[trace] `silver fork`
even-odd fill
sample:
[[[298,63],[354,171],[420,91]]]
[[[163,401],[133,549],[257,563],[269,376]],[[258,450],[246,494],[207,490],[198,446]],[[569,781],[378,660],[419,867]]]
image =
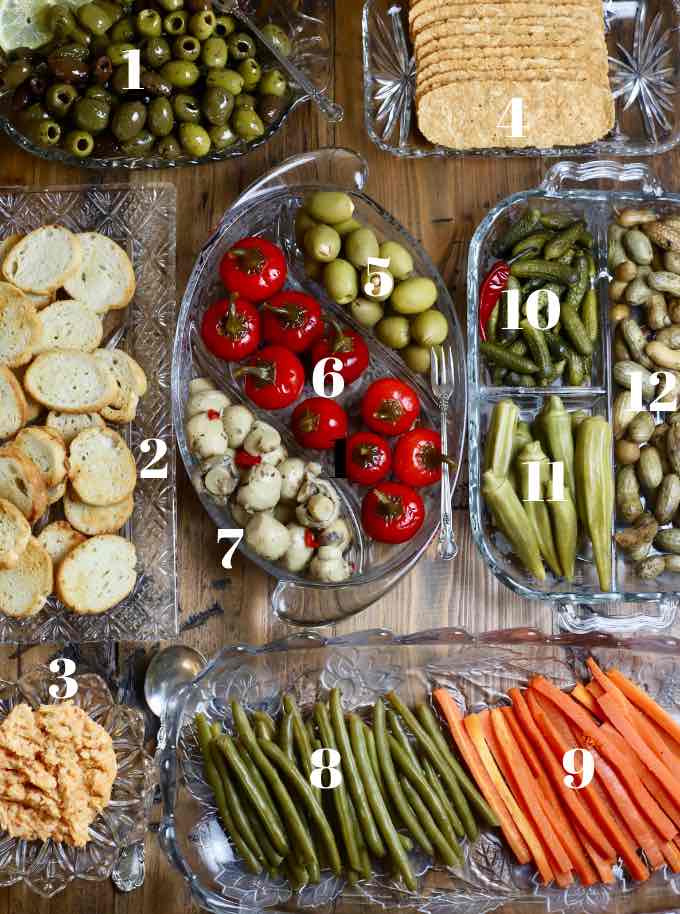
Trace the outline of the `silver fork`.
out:
[[[454,537],[451,512],[451,502],[452,498],[448,457],[448,437],[447,418],[449,401],[454,392],[454,368],[453,353],[450,346],[438,346],[430,349],[431,369],[431,385],[433,392],[439,403],[440,417],[442,465],[442,475],[440,513],[441,522],[438,546],[438,554],[440,558],[447,561],[455,558],[458,553],[458,546]]]

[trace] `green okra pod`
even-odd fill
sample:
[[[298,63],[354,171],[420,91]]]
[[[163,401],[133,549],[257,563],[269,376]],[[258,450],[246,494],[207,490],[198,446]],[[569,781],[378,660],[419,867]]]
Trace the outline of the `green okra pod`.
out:
[[[490,470],[483,473],[482,481],[482,494],[489,510],[492,514],[501,530],[509,541],[514,551],[530,573],[540,581],[545,580],[545,571],[537,538],[524,507],[508,479],[502,479]]]
[[[611,465],[612,431],[607,420],[599,416],[592,416],[582,422],[577,430],[575,454],[576,501],[578,514],[584,523],[592,544],[593,556],[597,570],[600,587],[603,591],[610,591],[612,570],[611,551],[612,518],[614,507],[614,483]]]
[[[493,409],[488,432],[486,438],[486,446],[484,458],[484,470],[492,469],[499,477],[506,477],[510,467],[513,454],[513,438],[519,418],[519,409],[512,400],[505,399],[498,402]]]
[[[562,462],[564,469],[564,481],[574,496],[575,490],[574,461],[574,442],[570,415],[566,409],[560,397],[552,395],[548,397],[541,411],[542,430],[548,456],[555,462]]]
[[[578,520],[570,489],[564,488],[562,500],[554,500],[555,493],[552,480],[550,478],[546,485],[546,501],[555,534],[555,543],[562,574],[568,581],[573,581],[578,540]]]

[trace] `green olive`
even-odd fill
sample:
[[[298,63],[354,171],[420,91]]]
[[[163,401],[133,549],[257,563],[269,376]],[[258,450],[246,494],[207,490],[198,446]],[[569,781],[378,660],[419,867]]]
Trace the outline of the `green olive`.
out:
[[[186,10],[179,10],[167,14],[163,21],[163,27],[165,32],[171,36],[178,36],[186,33],[188,25],[189,16]]]
[[[236,22],[232,16],[227,15],[216,16],[215,34],[221,38],[226,39],[234,33],[236,28]]]
[[[112,79],[110,83],[112,91],[119,96],[125,96],[129,91],[129,73],[128,64],[126,63],[115,69]]]
[[[334,223],[334,228],[343,239],[351,233],[363,227],[362,225],[358,220],[351,218],[335,224]]]
[[[238,61],[242,61],[247,58],[254,57],[256,53],[256,47],[254,41],[247,33],[239,32],[231,35],[228,40],[229,53],[232,60]]]
[[[178,122],[200,124],[201,116],[201,109],[198,100],[192,95],[184,93],[179,93],[172,100],[174,114]]]
[[[172,84],[176,89],[187,88],[194,85],[199,80],[200,72],[196,64],[190,61],[179,61],[173,60],[163,65],[160,72],[162,77]]]
[[[203,43],[201,54],[202,63],[207,67],[221,69],[226,67],[228,56],[228,51],[226,43],[221,37],[212,37]]]
[[[247,141],[252,141],[261,137],[264,133],[264,126],[259,116],[254,110],[247,108],[238,108],[232,116],[231,126],[239,137]]]
[[[85,91],[84,96],[87,98],[91,98],[96,99],[105,103],[111,107],[117,100],[112,92],[111,92],[102,86],[96,85],[94,86],[89,86]]]
[[[409,251],[399,243],[391,241],[385,241],[380,245],[379,256],[382,259],[390,259],[389,267],[390,271],[396,280],[402,280],[407,278],[413,272],[414,266],[413,259]]]
[[[111,129],[113,134],[119,142],[126,143],[139,133],[145,126],[147,115],[147,108],[140,102],[125,102],[118,107],[114,112],[111,124]]]
[[[318,282],[322,282],[323,265],[318,261],[305,255],[304,260],[304,270],[306,275],[311,279]]]
[[[295,229],[296,239],[299,245],[302,246],[306,232],[318,224],[302,207],[297,212],[295,220]]]
[[[184,4],[184,0],[157,0],[158,4],[164,11],[168,12],[172,12],[182,8]]]
[[[354,204],[351,197],[345,193],[337,191],[316,191],[306,203],[305,207],[310,215],[317,221],[332,225],[344,222],[352,217],[354,212]]]
[[[379,245],[376,236],[370,228],[364,227],[356,230],[347,235],[344,240],[344,252],[346,257],[353,265],[359,269],[366,267],[369,259],[376,259],[379,254]]]
[[[182,123],[179,128],[179,137],[182,147],[186,153],[195,158],[200,158],[206,155],[210,152],[211,142],[209,135],[205,129],[198,124]]]
[[[148,124],[150,132],[156,137],[164,137],[169,135],[173,130],[175,121],[174,118],[173,108],[168,99],[159,97],[152,100],[148,107]]]
[[[245,92],[240,92],[234,99],[236,109],[246,108],[251,110],[255,110],[256,102],[256,98],[252,94]]]
[[[387,300],[393,292],[394,288],[394,279],[390,271],[382,267],[372,267],[369,273],[368,267],[361,272],[361,287],[363,295],[374,301],[382,302]]]
[[[127,155],[133,157],[145,157],[149,155],[155,143],[155,137],[148,129],[142,129],[139,133],[126,142],[121,143],[121,149]]]
[[[76,16],[82,27],[95,36],[102,36],[114,25],[113,18],[108,11],[104,9],[95,2],[91,2],[80,7],[76,12]]]
[[[262,30],[263,34],[272,46],[276,50],[281,54],[285,56],[289,56],[291,51],[291,45],[290,40],[286,32],[278,25],[271,23],[264,26]]]
[[[240,63],[238,69],[239,74],[242,76],[244,89],[248,92],[256,88],[261,79],[262,71],[260,66],[255,58],[249,57]]]
[[[172,55],[170,47],[166,39],[161,37],[148,39],[143,50],[143,59],[145,64],[154,69],[158,69],[171,59]]]
[[[272,95],[280,97],[286,94],[288,86],[287,80],[282,72],[278,68],[265,70],[261,77],[258,88],[261,94],[266,95]]]
[[[108,37],[112,43],[125,43],[134,41],[136,33],[134,27],[134,21],[132,17],[125,17],[115,24],[109,33]]]
[[[201,54],[201,43],[194,35],[184,35],[176,38],[172,49],[175,60],[195,62]]]
[[[239,95],[243,88],[243,78],[235,70],[227,69],[210,68],[207,72],[206,79],[206,86],[223,88],[234,96]]]
[[[304,249],[308,256],[312,257],[321,262],[326,263],[336,259],[341,250],[341,240],[339,236],[332,227],[323,224],[319,224],[310,228],[306,233],[304,237]]]
[[[215,150],[220,151],[233,145],[238,141],[238,137],[234,132],[229,124],[212,126],[208,131],[212,146]]]
[[[70,111],[78,96],[76,89],[72,85],[65,83],[54,83],[48,89],[45,96],[45,102],[48,112],[56,117],[64,117]]]
[[[2,74],[0,74],[0,89],[16,89],[26,81],[33,71],[32,65],[26,60],[21,59],[11,62]]]
[[[384,312],[384,308],[380,303],[364,298],[359,297],[352,302],[350,306],[350,310],[352,315],[358,323],[365,327],[370,328],[374,326],[383,318]]]
[[[438,310],[431,308],[415,317],[411,324],[411,331],[414,341],[423,346],[429,347],[441,344],[447,339],[449,329],[448,323],[445,316]]]
[[[91,134],[85,131],[75,130],[67,134],[64,141],[64,150],[79,158],[84,158],[88,157],[92,154],[94,147],[94,140]]]
[[[163,23],[160,15],[156,10],[150,9],[144,9],[137,14],[135,21],[135,27],[138,33],[147,38],[156,37],[160,37],[162,33]]]
[[[39,145],[46,147],[53,146],[57,144],[61,138],[62,130],[60,126],[55,120],[49,118],[35,123],[29,133],[32,139]]]
[[[356,270],[348,261],[339,258],[325,265],[323,272],[323,281],[325,289],[331,298],[339,304],[346,305],[353,301],[358,296],[358,283]]]
[[[413,277],[400,282],[396,287],[391,297],[391,306],[398,314],[418,314],[432,307],[436,301],[438,296],[437,286],[432,279],[425,277]]]
[[[173,160],[182,157],[182,149],[180,144],[174,134],[160,139],[156,145],[155,153],[160,157],[169,160]]]
[[[124,65],[128,66],[128,59],[127,52],[135,50],[135,45],[129,42],[111,43],[107,49],[107,55],[111,62],[112,66],[116,68]]]
[[[226,124],[234,109],[234,99],[232,95],[225,90],[218,87],[209,87],[205,92],[202,99],[201,109],[205,118],[211,125],[218,126],[222,126]]]
[[[390,348],[398,350],[405,348],[410,343],[410,327],[407,319],[397,315],[390,315],[382,319],[376,326],[375,331],[376,335],[381,342]]]
[[[413,372],[423,374],[429,373],[430,367],[430,349],[419,345],[410,344],[406,347],[400,353],[406,364]]]
[[[153,97],[161,97],[170,98],[173,92],[173,87],[170,82],[162,77],[160,73],[152,70],[148,70],[143,73],[141,79],[141,85],[148,94]]]
[[[211,10],[202,10],[191,16],[188,26],[189,32],[194,35],[201,41],[205,41],[211,37],[215,31],[216,21],[215,13]]]
[[[73,110],[73,120],[76,127],[95,135],[99,134],[108,127],[110,115],[110,106],[104,102],[97,99],[89,98],[81,98],[75,104]]]

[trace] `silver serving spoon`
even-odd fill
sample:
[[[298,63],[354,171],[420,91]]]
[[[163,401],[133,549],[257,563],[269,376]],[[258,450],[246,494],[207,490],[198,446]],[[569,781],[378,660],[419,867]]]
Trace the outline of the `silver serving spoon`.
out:
[[[144,692],[147,705],[155,716],[160,718],[166,704],[177,691],[179,687],[194,679],[206,664],[205,658],[197,651],[182,645],[173,645],[158,652],[150,662],[145,675]],[[129,845],[122,850],[112,872],[111,878],[115,886],[122,892],[129,892],[141,887],[145,879],[145,843],[141,841]],[[164,739],[161,726],[157,740],[159,746]]]

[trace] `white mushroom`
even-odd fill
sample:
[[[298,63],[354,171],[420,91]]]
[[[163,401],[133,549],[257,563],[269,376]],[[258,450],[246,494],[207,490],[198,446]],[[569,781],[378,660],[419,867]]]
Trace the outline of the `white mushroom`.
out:
[[[239,404],[234,404],[225,409],[222,418],[224,428],[229,440],[230,447],[235,448],[241,448],[254,422],[254,415],[246,406]]]
[[[321,532],[317,537],[321,547],[334,547],[344,552],[351,543],[353,539],[352,531],[346,521],[343,517],[339,517]]]
[[[241,486],[237,495],[238,503],[244,507],[249,513],[266,510],[274,507],[280,499],[281,487],[281,477],[277,468],[263,463],[250,468],[246,484]]]
[[[345,580],[351,576],[351,568],[339,549],[332,547],[321,547],[312,560],[309,569],[311,577],[317,580],[327,582],[339,582]],[[321,554],[323,549],[324,554]]]
[[[295,502],[305,473],[305,463],[302,459],[295,457],[289,457],[280,464],[279,468],[282,478],[282,484],[281,499],[285,501]]]
[[[197,456],[202,459],[226,454],[229,448],[228,440],[224,432],[220,415],[210,418],[209,413],[203,412],[191,417],[186,425],[186,432],[190,450]]]
[[[314,552],[314,548],[307,545],[306,540],[307,529],[295,523],[289,523],[287,526],[290,536],[290,543],[283,559],[283,563],[287,569],[293,572],[301,572],[309,562]]]
[[[281,442],[281,436],[277,429],[265,422],[257,420],[253,424],[243,443],[244,450],[253,456],[259,456],[264,463],[276,466],[286,458],[287,453]]]
[[[263,513],[257,515],[250,520],[245,529],[245,541],[253,550],[265,558],[274,561],[278,560],[286,553],[290,543],[290,534],[287,528],[268,513]]]
[[[189,395],[190,397],[197,393],[204,391],[212,390],[216,389],[215,386],[211,380],[207,378],[197,378],[189,381]]]
[[[232,499],[229,504],[230,513],[235,523],[238,527],[245,528],[252,518],[252,514],[247,512],[235,499]]]
[[[230,449],[224,456],[210,458],[202,463],[201,467],[205,489],[221,504],[226,504],[229,496],[234,492],[240,481],[240,475],[234,461],[234,451]]]
[[[186,412],[188,418],[192,417],[203,412],[213,411],[218,413],[221,418],[225,409],[229,406],[231,401],[225,394],[218,390],[215,389],[211,390],[200,391],[190,396],[187,403]]]
[[[295,521],[295,510],[293,505],[286,504],[281,501],[273,508],[272,512],[273,516],[282,523],[286,525]]]
[[[326,528],[338,518],[340,513],[340,502],[338,494],[329,482],[317,476],[308,477],[298,493],[296,515],[298,522],[304,526],[319,529]]]

